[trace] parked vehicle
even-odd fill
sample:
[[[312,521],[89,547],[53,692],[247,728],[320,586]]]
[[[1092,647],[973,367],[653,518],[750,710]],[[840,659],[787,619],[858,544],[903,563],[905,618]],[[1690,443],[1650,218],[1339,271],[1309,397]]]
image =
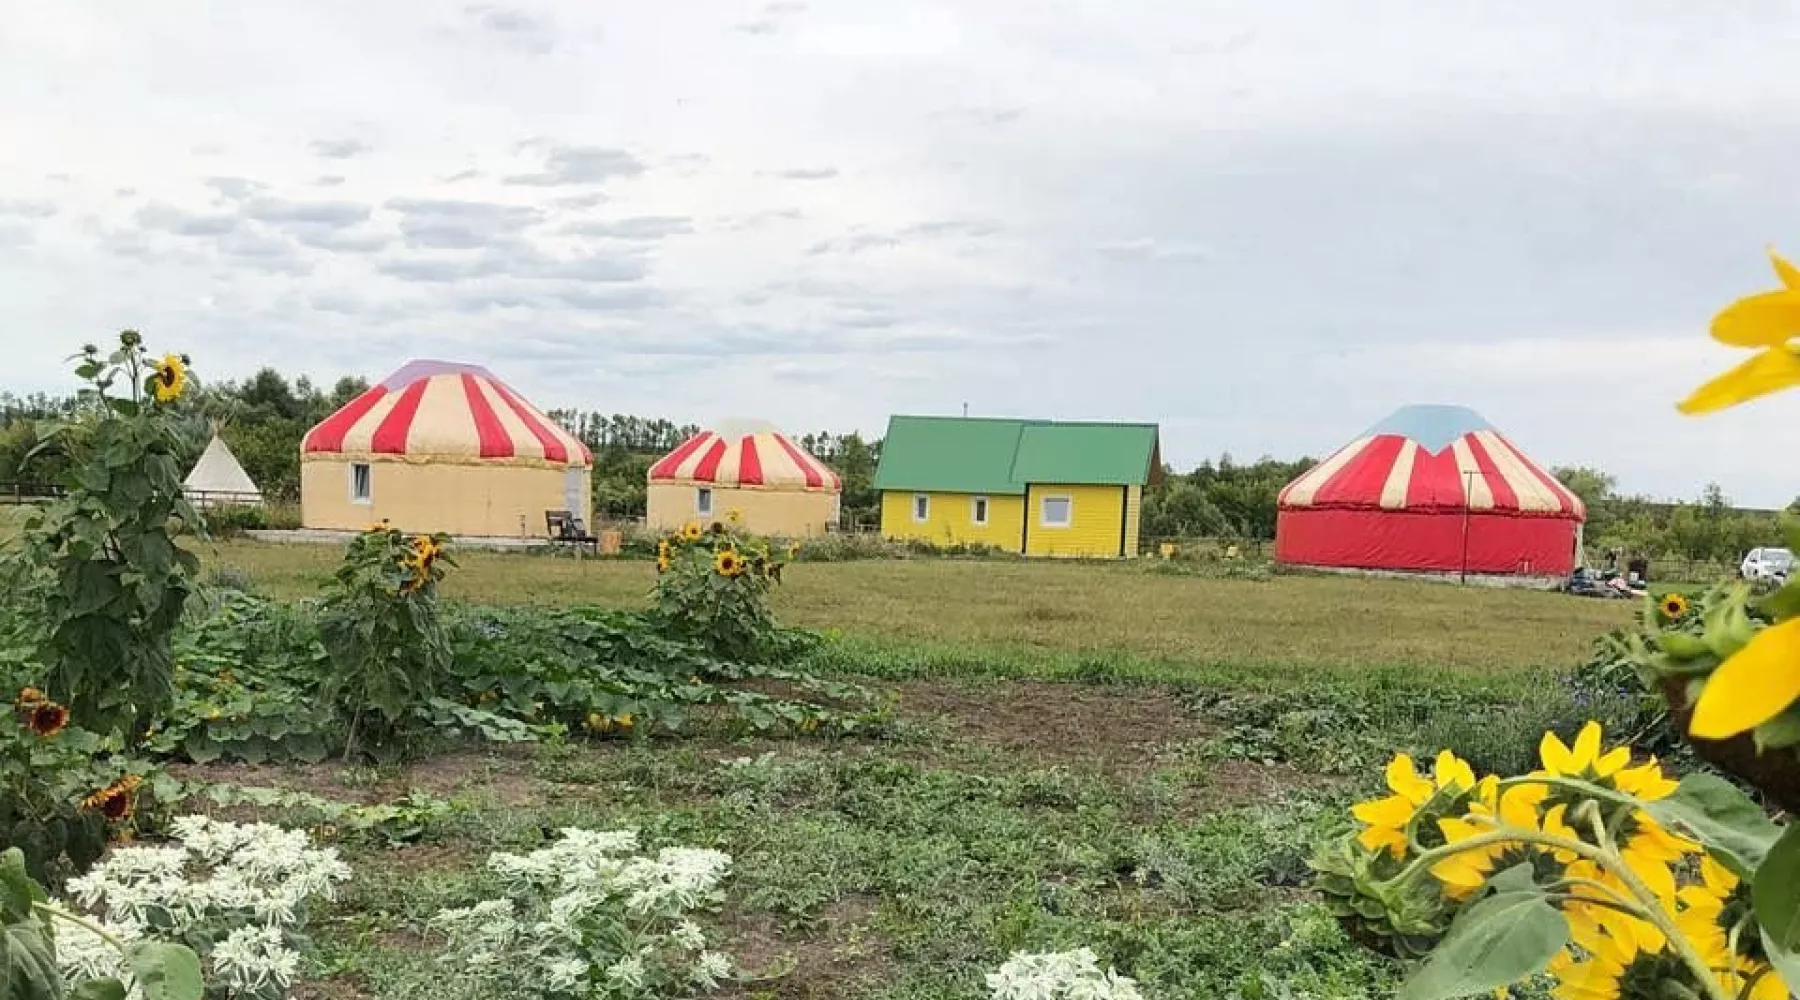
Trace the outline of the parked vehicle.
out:
[[[1750,551],[1745,557],[1739,570],[1743,579],[1759,583],[1776,583],[1785,582],[1793,566],[1794,554],[1786,548],[1758,548]]]

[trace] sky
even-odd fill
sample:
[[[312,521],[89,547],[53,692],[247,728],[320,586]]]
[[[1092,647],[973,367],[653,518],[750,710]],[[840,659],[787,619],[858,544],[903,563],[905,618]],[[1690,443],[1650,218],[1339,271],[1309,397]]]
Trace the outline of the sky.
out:
[[[1706,338],[1709,317],[1732,299],[1776,286],[1765,249],[1800,251],[1800,88],[1793,87],[1800,1],[1449,0],[1100,0],[542,2],[529,5],[321,0],[285,4],[0,2],[0,389],[72,389],[65,356],[128,325],[191,357],[201,378],[239,378],[266,364],[327,383],[346,373],[377,379],[416,356],[485,364],[539,404],[704,422],[758,416],[792,429],[880,432],[893,412],[1159,422],[1165,459],[1185,469],[1210,456],[1325,455],[1405,403],[1459,403],[1476,409],[1541,463],[1604,467],[1627,492],[1689,498],[1712,481],[1742,504],[1781,506],[1799,494],[1800,392],[1701,419],[1678,416],[1674,401],[1742,356]]]

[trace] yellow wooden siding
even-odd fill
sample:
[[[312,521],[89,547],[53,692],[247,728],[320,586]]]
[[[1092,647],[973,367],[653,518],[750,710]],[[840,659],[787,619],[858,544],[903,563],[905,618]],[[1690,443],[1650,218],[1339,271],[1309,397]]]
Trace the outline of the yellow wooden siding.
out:
[[[1118,486],[1062,485],[1034,485],[1028,486],[1027,509],[1030,520],[1027,535],[1026,554],[1061,557],[1116,557],[1120,555],[1121,523],[1127,512],[1126,488]],[[1042,522],[1042,500],[1048,496],[1068,496],[1072,502],[1070,525],[1066,527],[1047,527]]]
[[[881,513],[881,530],[884,537],[903,540],[920,539],[942,546],[960,543],[981,543],[1012,552],[1019,552],[1022,528],[1023,504],[1020,496],[1001,495],[988,497],[988,519],[985,525],[974,524],[974,494],[929,492],[928,518],[921,523],[913,518],[913,500],[917,493],[905,491],[886,491],[882,494]]]
[[[1129,488],[1126,500],[1125,557],[1134,558],[1139,554],[1140,544],[1139,536],[1142,498],[1142,490],[1140,486],[1133,485]]]

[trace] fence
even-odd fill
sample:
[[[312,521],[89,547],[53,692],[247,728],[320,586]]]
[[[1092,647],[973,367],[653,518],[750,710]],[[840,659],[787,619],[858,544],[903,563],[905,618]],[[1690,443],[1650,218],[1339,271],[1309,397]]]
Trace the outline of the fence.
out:
[[[0,506],[15,506],[36,504],[64,497],[67,493],[67,488],[57,484],[18,482],[0,482]],[[265,501],[261,494],[248,492],[195,490],[189,489],[184,491],[190,502],[201,508],[224,506],[262,506]]]

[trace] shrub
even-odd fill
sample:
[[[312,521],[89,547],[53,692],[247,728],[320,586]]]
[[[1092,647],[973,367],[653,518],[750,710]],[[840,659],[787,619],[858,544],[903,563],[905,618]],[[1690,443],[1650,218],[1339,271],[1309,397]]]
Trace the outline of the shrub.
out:
[[[658,543],[657,608],[675,634],[697,640],[720,657],[755,662],[767,658],[777,626],[767,606],[767,593],[780,582],[787,559],[771,550],[771,541],[742,533],[734,524],[714,521],[708,529],[693,521]]]
[[[439,913],[433,924],[448,937],[447,965],[461,973],[459,986],[477,996],[646,998],[690,995],[696,990],[710,991],[734,973],[730,956],[709,949],[705,932],[690,918],[695,911],[715,906],[724,898],[719,888],[732,859],[717,850],[666,847],[653,857],[640,854],[636,832],[564,829],[560,841],[527,855],[493,854],[488,867],[506,886],[507,896]]]
[[[269,512],[261,505],[227,504],[207,507],[200,511],[206,530],[212,537],[223,539],[241,537],[246,531],[270,528]]]

